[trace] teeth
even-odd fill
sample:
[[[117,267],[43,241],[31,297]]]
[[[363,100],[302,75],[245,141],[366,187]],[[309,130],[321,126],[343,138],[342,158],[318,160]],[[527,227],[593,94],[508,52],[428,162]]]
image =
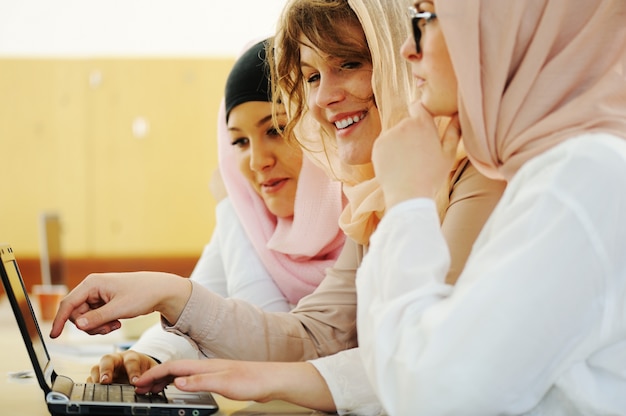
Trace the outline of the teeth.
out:
[[[349,117],[345,119],[338,121],[335,122],[336,127],[339,129],[343,129],[353,124],[358,122],[364,118],[365,114],[363,114],[359,116]]]

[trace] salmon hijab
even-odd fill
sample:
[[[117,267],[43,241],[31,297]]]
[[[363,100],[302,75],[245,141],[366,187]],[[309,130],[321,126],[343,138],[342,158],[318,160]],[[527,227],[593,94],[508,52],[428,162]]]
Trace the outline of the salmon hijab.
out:
[[[298,180],[293,217],[285,218],[276,217],[267,208],[263,200],[239,171],[235,150],[232,145],[226,122],[227,118],[225,101],[231,107],[250,101],[270,102],[265,54],[265,42],[260,42],[250,46],[238,59],[227,79],[226,99],[222,102],[218,116],[218,143],[219,169],[230,200],[247,235],[266,269],[288,301],[294,305],[304,296],[312,292],[325,277],[326,269],[333,266],[343,246],[346,237],[338,226],[338,218],[343,208],[342,184],[332,180],[316,165],[304,157]]]
[[[510,180],[525,162],[568,138],[584,133],[605,132],[626,138],[626,0],[536,0],[514,1],[490,0],[446,0],[435,2],[438,17],[458,80],[459,98],[459,113],[465,147],[473,164],[488,177]]]
[[[411,32],[408,8],[414,3],[410,0],[343,0],[355,15],[363,30],[370,53],[373,70],[372,77],[372,87],[376,104],[380,115],[382,130],[392,127],[404,118],[409,116],[408,109],[409,103],[414,99],[415,87],[408,63],[404,60],[399,52],[401,46]],[[383,216],[385,209],[383,193],[374,177],[372,163],[357,166],[344,164],[340,158],[336,143],[313,118],[305,107],[296,126],[296,135],[308,155],[332,177],[336,178],[344,184],[344,190],[348,203],[340,218],[340,225],[348,237],[360,244],[367,245],[370,237]],[[449,187],[439,193],[437,200],[440,216],[443,215],[449,204]],[[317,7],[325,1],[291,0],[286,5],[285,10],[295,7]],[[283,22],[278,25],[274,52],[278,62],[281,58],[282,35],[281,28],[289,25]],[[291,74],[278,74],[277,79],[284,77],[296,79],[298,69],[291,68]],[[289,94],[283,90],[284,101],[289,102]],[[288,110],[290,117],[295,113],[292,106]],[[465,157],[462,149],[459,155],[459,161]],[[315,45],[324,52],[324,48]]]

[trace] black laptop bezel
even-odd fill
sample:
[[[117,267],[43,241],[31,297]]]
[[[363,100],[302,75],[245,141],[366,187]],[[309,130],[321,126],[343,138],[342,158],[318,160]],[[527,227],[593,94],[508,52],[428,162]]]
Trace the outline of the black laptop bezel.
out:
[[[37,320],[33,320],[37,335],[41,342],[41,346],[45,355],[46,363],[45,368],[41,368],[39,357],[32,342],[31,336],[28,331],[28,325],[25,321],[17,298],[12,284],[6,268],[5,263],[11,262],[19,277],[20,287],[24,294],[25,301],[33,317],[34,315],[34,310],[26,289],[25,285],[11,246],[6,244],[0,244],[0,256],[2,263],[2,267],[0,267],[0,273],[5,291],[12,308],[20,331],[28,353],[33,364],[33,369],[39,384],[44,392],[44,397],[51,391],[51,387],[56,375],[55,371],[51,366],[51,359],[42,335],[40,327]],[[46,375],[46,372],[50,374],[49,381]]]
[[[133,403],[126,405],[102,402],[72,402],[65,398],[55,401],[48,401],[49,395],[53,392],[52,387],[57,375],[53,368],[52,361],[31,303],[16,259],[11,246],[5,243],[0,243],[0,275],[28,353],[39,384],[43,391],[45,400],[51,413],[61,415],[74,414],[79,415],[102,414],[106,412],[122,415],[130,414],[161,415],[173,415],[188,414],[209,415],[219,411],[219,407],[213,396],[209,393],[195,393],[179,392],[177,396],[188,396],[184,404],[175,402],[154,404]],[[40,340],[46,363],[45,368],[42,367],[28,329],[28,324],[24,320],[25,310],[21,307],[14,290],[14,285],[6,269],[6,263],[11,263],[11,267],[15,268],[20,285],[17,289],[23,291],[25,302],[32,317],[36,333]],[[195,402],[201,396],[205,396],[207,401]],[[59,380],[66,379],[73,383],[69,378],[60,375]]]

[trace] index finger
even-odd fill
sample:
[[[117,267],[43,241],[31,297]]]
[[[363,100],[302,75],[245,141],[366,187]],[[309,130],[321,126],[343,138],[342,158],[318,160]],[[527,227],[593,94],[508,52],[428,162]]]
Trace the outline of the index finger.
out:
[[[62,299],[58,310],[53,321],[50,333],[50,338],[57,338],[61,333],[65,324],[70,318],[74,310],[79,315],[87,311],[89,307],[86,302],[86,296],[84,299],[80,297],[75,298],[74,291],[72,291]]]
[[[121,328],[121,323],[118,319],[106,321],[107,312],[111,309],[114,310],[114,307],[108,303],[102,305],[96,308],[92,308],[88,302],[89,298],[89,290],[83,296],[79,287],[71,292],[62,300],[58,311],[54,319],[50,333],[50,338],[57,338],[61,333],[67,320],[71,320],[77,327],[91,335],[98,334],[106,334]]]
[[[155,366],[144,372],[136,381],[134,386],[148,389],[152,386],[157,386],[171,382],[175,377],[195,374],[199,372],[205,372],[200,367],[197,360],[174,360]]]

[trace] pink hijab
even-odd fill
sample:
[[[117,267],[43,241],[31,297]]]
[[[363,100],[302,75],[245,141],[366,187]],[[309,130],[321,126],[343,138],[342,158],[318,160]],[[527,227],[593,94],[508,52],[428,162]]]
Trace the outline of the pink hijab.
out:
[[[237,166],[236,158],[227,128],[225,106],[222,100],[218,117],[218,151],[220,172],[230,200],[245,231],[265,267],[289,302],[295,304],[304,296],[312,292],[325,276],[326,269],[333,266],[343,246],[345,236],[338,225],[338,220],[343,208],[343,201],[341,183],[331,180],[324,172],[304,156],[297,188],[293,218],[278,218],[268,211],[264,202],[243,176]]]
[[[509,180],[526,161],[571,137],[588,132],[607,132],[626,138],[626,0],[542,0],[520,1],[484,0],[448,0],[436,2],[436,10],[458,80],[459,96],[459,111],[465,147],[473,164],[487,176]]]

